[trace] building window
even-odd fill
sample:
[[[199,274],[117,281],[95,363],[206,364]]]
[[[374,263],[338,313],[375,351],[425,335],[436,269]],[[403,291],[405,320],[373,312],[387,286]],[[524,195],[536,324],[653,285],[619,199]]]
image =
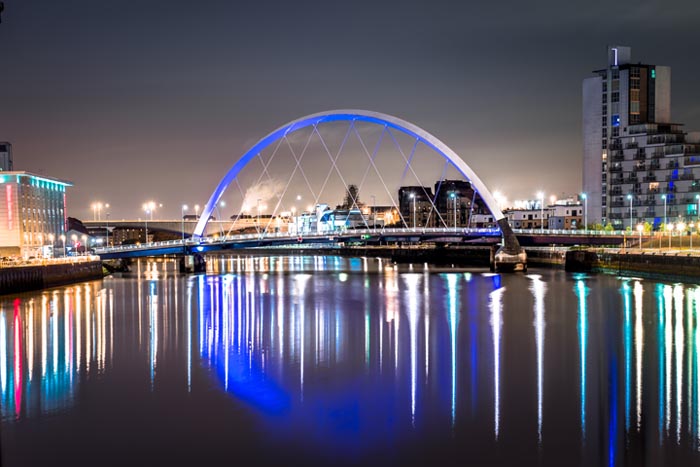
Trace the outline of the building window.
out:
[[[615,103],[618,102],[619,102],[619,92],[613,92],[611,96],[611,102]]]

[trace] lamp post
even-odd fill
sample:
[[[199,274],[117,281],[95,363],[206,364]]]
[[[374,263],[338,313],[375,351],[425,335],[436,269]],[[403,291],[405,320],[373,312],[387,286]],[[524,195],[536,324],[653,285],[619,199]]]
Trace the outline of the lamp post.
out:
[[[455,192],[451,192],[450,195],[451,200],[452,198],[453,204],[454,215],[453,220],[453,227],[456,232],[456,196]]]
[[[671,248],[671,242],[672,232],[674,227],[673,224],[668,224],[666,227],[666,229],[669,233],[669,243],[668,241],[669,247],[669,251]]]
[[[54,257],[54,249],[53,249],[55,237],[53,233],[50,233],[48,236],[51,247],[51,257]]]
[[[415,193],[411,193],[410,196],[411,200],[412,198],[413,208],[413,230],[417,229],[416,228],[416,208],[415,197]]]
[[[182,236],[183,254],[185,251],[185,242],[184,223],[184,217],[185,213],[188,209],[188,206],[184,203],[181,207],[181,224]]]
[[[666,228],[667,226],[667,198],[666,194],[662,194],[662,198],[664,202],[664,227],[665,225],[666,230],[669,230]]]
[[[682,249],[682,241],[683,241],[682,237],[684,233],[686,226],[686,224],[681,221],[676,226],[677,231],[678,229],[679,235],[679,249]]]
[[[582,192],[581,197],[584,202],[584,230],[587,234],[588,227],[587,220],[587,194]]]
[[[84,256],[87,256],[88,251],[88,247],[87,242],[88,242],[88,238],[86,235],[82,235],[81,238],[83,242],[84,250]]]
[[[632,194],[628,194],[627,197],[629,201],[630,217],[630,231],[632,231],[633,225],[633,218],[632,220],[633,214],[633,198]]]
[[[63,245],[63,256],[65,259],[66,255],[66,249],[65,245],[66,237],[64,234],[61,234],[60,237],[61,240]]]
[[[639,248],[642,249],[642,232],[644,227],[641,223],[636,225],[638,226],[636,227],[639,235]]]
[[[74,254],[75,253],[77,240],[78,238],[76,234],[74,234],[71,236],[71,240],[73,241]]]
[[[543,212],[544,208],[544,193],[542,192],[538,192],[538,197],[540,201],[541,219],[540,217],[541,223],[541,231],[543,234],[544,230],[544,216]]]
[[[109,219],[110,213],[108,212],[106,212],[106,244],[106,248],[109,248]]]
[[[144,244],[147,244],[148,242],[148,215],[150,214],[150,210],[146,210],[146,215],[144,219],[145,225],[145,237]]]
[[[376,212],[375,214],[376,206],[376,197],[375,195],[371,195],[372,203],[372,207],[371,211],[372,217],[372,222],[373,230],[376,230]]]
[[[690,248],[692,251],[692,243],[693,233],[693,229],[695,226],[695,224],[691,222],[688,225],[689,230],[690,244]]]

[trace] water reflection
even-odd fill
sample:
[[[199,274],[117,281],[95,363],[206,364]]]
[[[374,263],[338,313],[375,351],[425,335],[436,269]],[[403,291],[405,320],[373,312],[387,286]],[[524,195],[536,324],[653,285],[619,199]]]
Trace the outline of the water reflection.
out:
[[[11,417],[16,419],[63,410],[72,406],[78,388],[81,374],[101,374],[109,364],[113,347],[113,305],[106,290],[97,288],[96,284],[84,284],[41,293],[30,297],[0,302],[0,405],[3,419]]]
[[[502,276],[417,265],[398,266],[382,260],[321,257],[220,257],[208,262],[209,275],[178,276],[162,262],[137,262],[135,277],[108,280],[0,300],[0,392],[3,423],[10,427],[19,420],[69,412],[82,403],[79,395],[94,379],[119,368],[137,369],[135,378],[120,382],[147,400],[181,392],[191,401],[214,385],[229,405],[245,410],[263,438],[305,447],[311,452],[342,453],[358,457],[400,445],[409,450],[424,439],[463,454],[517,451],[525,463],[551,452],[565,464],[580,458],[592,465],[663,464],[669,459],[699,460],[700,446],[700,288],[690,285],[544,271],[540,274]]]

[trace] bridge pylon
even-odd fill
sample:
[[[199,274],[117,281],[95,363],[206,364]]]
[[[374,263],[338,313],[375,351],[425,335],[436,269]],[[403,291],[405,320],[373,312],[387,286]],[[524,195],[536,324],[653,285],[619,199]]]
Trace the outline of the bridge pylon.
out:
[[[491,270],[497,272],[527,271],[527,255],[525,251],[521,246],[517,238],[511,228],[506,218],[498,219],[498,223],[503,237],[503,245],[496,251],[492,253],[490,263]]]

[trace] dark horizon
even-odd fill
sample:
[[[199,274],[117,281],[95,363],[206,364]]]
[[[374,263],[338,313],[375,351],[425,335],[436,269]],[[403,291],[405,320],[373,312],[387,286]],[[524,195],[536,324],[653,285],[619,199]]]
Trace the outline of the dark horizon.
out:
[[[442,2],[425,2],[329,4],[308,1],[243,4],[212,0],[201,6],[177,1],[95,3],[81,0],[63,2],[6,0],[0,28],[0,55],[3,59],[0,93],[0,140],[13,143],[15,168],[75,182],[68,192],[68,216],[90,220],[92,201],[110,202],[113,218],[139,217],[141,204],[150,198],[164,204],[160,217],[179,217],[181,203],[204,205],[223,173],[257,140],[284,123],[304,115],[337,108],[359,108],[391,114],[411,122],[434,134],[463,157],[490,189],[504,192],[509,199],[532,198],[539,189],[554,195],[577,194],[581,185],[581,81],[604,64],[607,44],[631,45],[633,60],[672,67],[672,119],[691,131],[700,131],[700,90],[695,84],[700,66],[685,50],[699,42],[695,25],[700,17],[700,5],[689,1],[675,2],[672,8],[660,2],[590,2],[584,7],[549,1],[533,6],[515,2],[473,6]]]

